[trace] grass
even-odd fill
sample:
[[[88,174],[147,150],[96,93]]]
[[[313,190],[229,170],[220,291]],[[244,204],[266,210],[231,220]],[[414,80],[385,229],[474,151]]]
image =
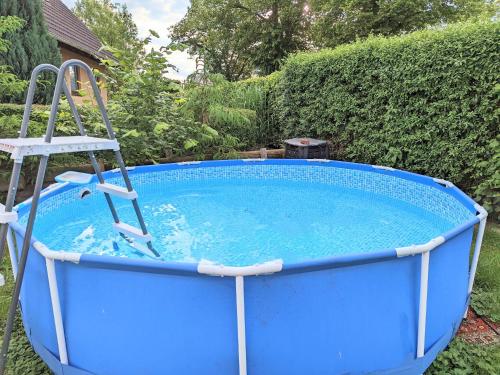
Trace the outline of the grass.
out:
[[[472,300],[472,305],[478,314],[487,317],[496,322],[500,322],[500,225],[491,224],[487,226],[476,277],[475,289]],[[436,360],[426,373],[428,375],[463,375],[467,374],[476,375],[489,375],[500,374],[500,344],[496,344],[487,346],[468,343],[457,337],[450,345]],[[32,349],[25,335],[19,317],[16,324],[11,343],[7,375],[50,375],[49,370]],[[5,287],[0,288],[0,327],[2,327],[2,335],[13,283],[11,268],[8,259],[4,259],[3,272],[7,282]]]
[[[9,360],[6,372],[6,375],[49,375],[52,373],[40,358],[33,350],[26,336],[21,321],[19,313],[16,319],[15,326],[12,336],[9,352]],[[3,262],[2,273],[6,279],[6,285],[0,288],[0,325],[2,338],[4,332],[4,328],[14,282],[11,269],[10,261],[6,255]]]
[[[500,322],[500,225],[489,225],[487,228],[485,238],[483,242],[474,289],[472,304],[473,308],[479,315],[486,316],[496,322]]]

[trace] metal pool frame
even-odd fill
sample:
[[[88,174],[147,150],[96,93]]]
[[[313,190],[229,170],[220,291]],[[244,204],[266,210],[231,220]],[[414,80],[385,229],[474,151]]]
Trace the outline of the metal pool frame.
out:
[[[185,168],[217,167],[258,164],[279,165],[318,165],[327,167],[346,168],[388,175],[430,186],[451,195],[475,215],[473,219],[423,244],[383,250],[372,253],[341,256],[290,264],[278,260],[246,267],[232,267],[205,262],[193,263],[155,262],[59,251],[52,251],[33,237],[32,248],[37,251],[45,260],[55,330],[57,338],[58,357],[32,340],[36,350],[56,373],[73,374],[83,374],[87,372],[71,366],[68,358],[55,263],[60,262],[70,262],[76,264],[99,264],[99,267],[107,267],[131,269],[145,267],[160,269],[177,274],[198,274],[234,278],[236,307],[238,368],[240,375],[247,375],[247,350],[245,310],[245,278],[249,276],[264,275],[279,273],[287,274],[306,271],[311,271],[377,262],[404,257],[419,256],[420,260],[417,337],[415,360],[421,359],[420,366],[425,362],[426,368],[437,354],[436,349],[431,353],[426,353],[425,348],[429,267],[430,253],[455,237],[479,225],[475,241],[473,256],[469,270],[467,294],[467,301],[463,311],[465,316],[470,299],[486,224],[487,212],[480,206],[450,182],[386,167],[326,160],[283,160],[248,159],[242,160],[180,163],[130,168],[130,174],[144,173]],[[15,242],[15,236],[23,237],[25,229],[19,223],[12,223],[8,235],[8,243],[14,274],[16,274],[18,256]],[[41,195],[41,201],[75,187],[67,182],[53,185],[44,190]],[[20,216],[26,213],[30,206],[29,200],[16,206]],[[105,177],[113,177],[116,171],[104,172]],[[442,350],[448,341],[444,341],[437,350]]]

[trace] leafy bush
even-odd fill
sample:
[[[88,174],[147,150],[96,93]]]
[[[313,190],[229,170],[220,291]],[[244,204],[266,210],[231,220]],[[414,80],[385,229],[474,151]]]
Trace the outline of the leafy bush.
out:
[[[398,37],[387,38],[378,37],[313,53],[301,53],[289,58],[271,92],[274,98],[268,111],[273,111],[273,126],[283,138],[295,136],[310,136],[329,139],[332,143],[332,154],[334,158],[374,164],[382,164],[448,179],[479,198],[491,208],[498,202],[498,141],[492,141],[499,132],[499,87],[498,62],[500,58],[498,39],[500,23],[481,23],[452,24],[448,28],[421,31]]]
[[[147,37],[143,42],[139,58],[129,53],[113,50],[116,59],[103,61],[107,66],[106,81],[109,86],[114,88],[107,106],[108,115],[120,144],[126,163],[134,165],[176,154],[181,154],[202,142],[206,143],[218,137],[218,133],[212,129],[182,115],[179,110],[181,103],[179,85],[165,76],[166,71],[170,68],[165,51],[145,50],[151,39]],[[0,137],[16,137],[21,124],[24,107],[19,105],[0,104]],[[92,135],[106,136],[106,129],[97,107],[90,105],[79,106],[78,109],[87,132]],[[62,99],[56,123],[55,135],[76,135],[78,130],[66,101]],[[49,115],[49,106],[34,106],[29,127],[29,136],[42,136],[45,132]],[[89,162],[86,155],[72,155],[54,155],[50,163],[68,165]],[[27,169],[32,172],[39,162],[35,159],[27,159]],[[0,165],[4,170],[8,161],[8,155],[0,154]],[[109,162],[115,162],[110,152],[98,155]],[[26,176],[35,176],[35,173],[25,173]]]
[[[216,130],[220,137],[217,141],[217,145],[228,141],[223,138],[227,136],[231,137],[233,146],[237,148],[244,148],[255,147],[259,140],[259,131],[257,121],[257,110],[263,103],[262,91],[259,87],[252,85],[234,84],[228,81],[221,75],[216,74],[202,77],[203,83],[199,84],[189,83],[185,90],[186,99],[182,106],[182,111],[186,117],[207,125]]]
[[[254,107],[257,117],[257,132],[255,136],[255,143],[260,146],[280,147],[282,135],[278,126],[276,126],[278,113],[277,108],[279,95],[279,91],[277,87],[282,72],[276,72],[266,77],[257,77],[233,83],[234,87],[241,87],[249,91],[253,90],[259,92],[260,103],[255,103]]]
[[[489,152],[488,154],[492,155],[490,159],[484,160],[479,162],[478,165],[484,172],[485,179],[478,185],[474,192],[474,193],[478,200],[484,204],[484,208],[490,213],[494,221],[500,222],[500,142],[500,135],[497,135],[497,138],[491,139],[487,146]]]
[[[491,375],[500,373],[500,346],[497,344],[487,346],[470,344],[458,338],[451,343],[445,351],[440,354],[425,373],[427,375]]]
[[[193,120],[182,116],[179,111],[180,102],[179,85],[165,76],[172,67],[168,62],[167,56],[169,51],[163,48],[159,50],[149,49],[151,36],[142,41],[139,56],[115,49],[111,50],[116,58],[103,61],[107,68],[105,75],[107,83],[114,88],[110,93],[110,99],[108,103],[108,113],[122,147],[127,163],[136,164],[149,160],[155,160],[172,154],[181,153],[194,144],[202,137],[211,137],[215,134]],[[153,31],[152,36],[158,36]]]

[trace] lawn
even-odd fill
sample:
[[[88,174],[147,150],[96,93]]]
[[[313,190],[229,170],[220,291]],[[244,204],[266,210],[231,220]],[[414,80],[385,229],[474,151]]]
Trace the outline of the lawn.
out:
[[[493,323],[500,323],[500,225],[491,224],[487,226],[478,268],[475,287],[472,300],[472,304],[477,314],[489,320]],[[487,345],[471,342],[460,336],[455,339],[446,351],[442,353],[427,372],[432,375],[443,374],[460,374],[487,375],[500,374],[500,345],[498,331],[496,337],[496,343]],[[48,369],[31,348],[24,334],[20,319],[16,323],[16,328],[12,338],[7,375],[38,375],[51,374]],[[8,259],[4,259],[4,272],[7,280],[6,286],[0,289],[0,326],[4,326],[13,280]]]

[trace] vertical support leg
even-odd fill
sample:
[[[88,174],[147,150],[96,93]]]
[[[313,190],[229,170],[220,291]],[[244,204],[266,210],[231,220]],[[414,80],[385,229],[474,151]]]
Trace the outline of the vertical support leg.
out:
[[[246,345],[245,318],[244,291],[244,280],[243,276],[236,276],[235,280],[236,286],[236,297],[238,338],[238,345],[239,367],[239,375],[247,375]]]
[[[428,285],[429,263],[429,251],[427,251],[422,253],[421,258],[420,290],[418,324],[417,349],[417,358],[423,357],[425,353],[425,345],[426,325],[427,303]]]
[[[476,273],[477,269],[478,262],[486,225],[486,214],[480,220],[479,226],[476,239],[473,257],[469,274],[468,291],[467,295],[469,299],[470,298],[472,291]],[[464,320],[467,315],[468,306],[467,306],[464,313]]]
[[[8,193],[5,206],[5,212],[11,212],[13,208],[17,191],[22,165],[22,161],[15,161],[14,164],[10,181]],[[0,268],[2,263],[4,254],[5,245],[5,241],[7,234],[9,224],[2,224],[0,227]]]
[[[0,374],[3,374],[5,370],[7,362],[7,355],[12,332],[15,318],[25,269],[29,252],[34,225],[40,194],[42,189],[48,160],[48,156],[42,156],[40,162],[29,216],[24,237],[21,255],[18,266],[18,271],[13,293],[8,312],[7,320],[0,354]]]
[[[54,259],[45,258],[48,278],[51,301],[53,313],[55,327],[60,360],[61,363],[67,365],[68,361],[67,349],[66,345],[64,329],[61,311],[58,290]]]
[[[9,228],[7,234],[7,244],[9,249],[9,253],[11,262],[12,269],[14,280],[17,278],[18,262],[18,256],[16,242],[12,232],[12,229]]]

